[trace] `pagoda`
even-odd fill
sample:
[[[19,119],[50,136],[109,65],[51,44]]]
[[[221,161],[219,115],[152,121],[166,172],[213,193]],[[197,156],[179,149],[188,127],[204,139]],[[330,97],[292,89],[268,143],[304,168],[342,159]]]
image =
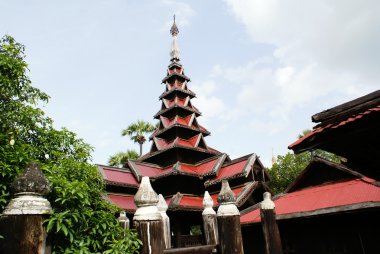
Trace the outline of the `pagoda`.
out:
[[[170,54],[170,62],[167,68],[166,75],[162,81],[165,86],[165,91],[158,97],[161,101],[161,108],[153,117],[159,121],[158,127],[149,138],[152,144],[149,152],[136,160],[130,160],[121,168],[99,165],[98,168],[106,184],[107,199],[124,210],[132,216],[136,208],[133,197],[143,176],[150,177],[154,190],[159,194],[163,195],[168,205],[168,214],[170,218],[173,238],[172,244],[176,247],[194,245],[195,236],[190,236],[192,230],[198,228],[202,231],[202,202],[205,191],[209,192],[214,202],[214,207],[218,207],[217,196],[221,187],[222,180],[227,179],[237,198],[237,205],[239,209],[244,209],[262,200],[263,194],[268,188],[265,183],[268,178],[263,166],[257,155],[253,153],[233,160],[226,154],[208,146],[205,139],[211,133],[199,123],[198,118],[202,113],[193,105],[192,99],[197,95],[187,87],[191,79],[186,75],[180,60],[180,53],[177,41],[179,32],[175,20],[170,30],[172,37],[172,44]]]

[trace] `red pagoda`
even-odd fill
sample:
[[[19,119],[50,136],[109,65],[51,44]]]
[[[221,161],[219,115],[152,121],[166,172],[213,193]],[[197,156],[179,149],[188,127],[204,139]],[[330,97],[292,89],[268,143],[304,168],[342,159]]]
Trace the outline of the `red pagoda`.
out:
[[[132,216],[136,208],[133,197],[143,176],[149,176],[153,187],[156,192],[163,195],[168,205],[168,214],[171,220],[174,247],[193,245],[201,242],[202,237],[190,236],[191,229],[197,227],[202,230],[202,202],[205,191],[209,192],[214,201],[214,207],[218,205],[216,199],[223,179],[227,179],[237,198],[237,205],[239,209],[244,209],[262,200],[263,194],[268,189],[265,183],[268,177],[257,155],[251,154],[232,160],[227,155],[208,146],[205,139],[211,133],[197,122],[201,113],[190,101],[197,95],[188,88],[190,78],[185,75],[184,69],[180,61],[180,54],[177,42],[178,29],[175,22],[170,30],[172,37],[171,57],[166,76],[162,81],[165,86],[165,90],[159,97],[163,105],[154,117],[159,121],[159,126],[150,137],[152,143],[150,151],[137,160],[129,160],[123,168],[118,168],[100,165],[98,167],[106,183],[107,195],[108,199]]]

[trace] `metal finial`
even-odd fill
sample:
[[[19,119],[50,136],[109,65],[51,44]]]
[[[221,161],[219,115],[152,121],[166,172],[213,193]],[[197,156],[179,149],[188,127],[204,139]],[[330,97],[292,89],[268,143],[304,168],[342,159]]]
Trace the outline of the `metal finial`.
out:
[[[170,30],[170,32],[172,35],[173,36],[177,36],[179,32],[178,27],[176,25],[175,18],[175,14],[173,17],[173,24]]]

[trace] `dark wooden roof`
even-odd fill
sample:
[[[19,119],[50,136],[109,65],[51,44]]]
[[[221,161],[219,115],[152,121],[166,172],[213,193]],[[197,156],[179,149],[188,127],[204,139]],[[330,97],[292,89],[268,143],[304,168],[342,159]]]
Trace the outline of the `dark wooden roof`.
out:
[[[317,149],[321,149],[338,155],[346,159],[346,164],[350,167],[369,177],[376,179],[380,179],[380,161],[378,157],[380,153],[380,90],[367,95],[335,107],[324,111],[313,116],[313,121],[319,121],[319,124],[314,127],[312,132],[306,135],[288,146],[296,153]]]

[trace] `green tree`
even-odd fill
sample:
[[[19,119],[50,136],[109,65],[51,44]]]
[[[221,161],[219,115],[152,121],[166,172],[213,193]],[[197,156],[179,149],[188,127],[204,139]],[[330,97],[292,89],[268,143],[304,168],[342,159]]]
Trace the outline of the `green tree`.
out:
[[[284,191],[296,178],[306,167],[311,161],[314,156],[318,156],[331,161],[339,163],[340,161],[340,157],[334,154],[321,150],[317,149],[309,152],[304,152],[297,155],[289,151],[286,155],[281,155],[277,156],[275,162],[269,170],[268,170],[271,180],[268,184],[272,191],[276,194]],[[307,129],[297,136],[301,138],[312,131]]]
[[[90,164],[92,147],[67,129],[57,130],[53,128],[53,121],[45,115],[43,111],[37,106],[48,101],[48,95],[36,88],[32,87],[31,82],[27,74],[28,71],[24,53],[24,46],[18,43],[11,36],[4,36],[0,41],[0,214],[11,198],[10,185],[27,163],[33,160],[40,164],[52,187],[52,193],[47,196],[53,207],[53,213],[46,222],[49,236],[51,237],[54,253],[136,253],[140,243],[135,232],[121,229],[114,217],[118,209],[103,199],[104,191],[104,185],[96,167]]]
[[[127,163],[128,159],[132,159],[132,160],[140,158],[137,152],[133,150],[128,150],[125,152],[119,152],[109,157],[108,164],[110,166],[118,167],[122,167]]]
[[[145,135],[146,134],[153,132],[156,128],[156,126],[144,121],[140,120],[136,121],[138,122],[129,125],[126,129],[122,130],[122,136],[130,136],[130,139],[136,143],[138,143],[140,147],[140,156],[142,156],[142,147],[146,140]]]

